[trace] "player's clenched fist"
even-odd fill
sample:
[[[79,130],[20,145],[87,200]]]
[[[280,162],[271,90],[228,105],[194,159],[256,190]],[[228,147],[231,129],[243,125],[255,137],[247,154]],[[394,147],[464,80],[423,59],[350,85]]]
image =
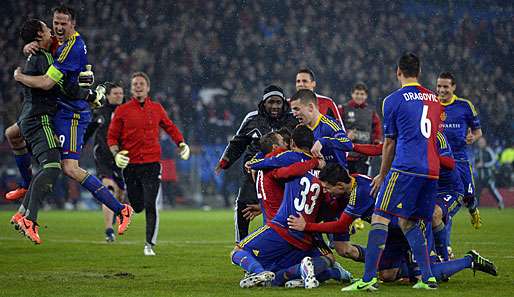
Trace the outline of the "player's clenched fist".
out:
[[[129,154],[127,150],[123,150],[117,153],[116,154],[114,158],[115,160],[116,166],[123,169],[126,168],[129,163],[130,159],[130,158],[125,155]]]

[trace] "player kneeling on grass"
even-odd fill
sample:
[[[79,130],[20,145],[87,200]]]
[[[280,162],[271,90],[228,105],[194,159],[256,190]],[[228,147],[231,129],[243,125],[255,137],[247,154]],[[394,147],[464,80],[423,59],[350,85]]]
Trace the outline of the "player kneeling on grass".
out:
[[[312,221],[316,218],[321,203],[318,199],[321,187],[317,178],[312,173],[308,172],[300,176],[290,179],[285,185],[284,196],[280,207],[274,218],[261,228],[249,235],[236,246],[231,255],[232,262],[245,270],[249,275],[239,282],[241,287],[251,287],[271,281],[272,285],[281,286],[290,280],[300,280],[305,288],[314,288],[318,286],[320,281],[332,278],[342,280],[350,277],[347,272],[343,274],[339,269],[333,267],[333,260],[327,256],[330,252],[327,248],[320,245],[312,234],[287,229],[287,218],[291,215],[302,214],[308,221]],[[305,126],[298,126],[293,132],[291,144],[292,151],[284,152],[291,158],[295,158],[297,162],[306,161],[311,159],[309,151],[313,143],[313,132]],[[302,197],[301,201],[296,197]]]

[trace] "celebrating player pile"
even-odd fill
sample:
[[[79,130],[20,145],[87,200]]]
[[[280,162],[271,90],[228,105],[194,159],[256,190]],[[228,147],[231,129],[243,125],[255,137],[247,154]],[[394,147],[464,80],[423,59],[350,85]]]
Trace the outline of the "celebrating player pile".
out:
[[[294,129],[289,151],[280,133],[272,132],[261,138],[262,151],[244,166],[256,176],[256,187],[265,225],[240,241],[231,254],[231,261],[245,270],[247,274],[240,282],[240,287],[277,286],[315,288],[322,282],[331,279],[348,282],[352,275],[341,267],[323,241],[321,233],[333,234],[345,244],[341,256],[365,262],[364,276],[345,287],[341,291],[372,291],[378,289],[379,280],[386,282],[400,280],[413,283],[415,289],[437,289],[439,280],[447,280],[451,275],[468,268],[497,276],[497,271],[493,263],[472,250],[462,258],[451,260],[448,253],[449,231],[452,217],[460,207],[464,190],[454,156],[460,159],[462,154],[453,152],[444,132],[446,125],[443,110],[447,94],[442,91],[447,74],[438,79],[439,96],[419,84],[420,59],[412,53],[406,53],[399,58],[396,74],[402,87],[384,99],[383,108],[385,141],[383,145],[352,144],[338,123],[329,117],[321,115],[317,109],[315,93],[308,90],[300,90],[289,100],[293,114],[302,124]],[[382,154],[382,162],[379,174],[374,179],[361,175],[348,175],[345,152],[350,150],[370,156]],[[350,243],[352,223],[356,218],[372,223],[366,248]],[[472,114],[461,120],[475,129],[471,136],[460,133],[459,143],[464,143],[480,132],[476,113],[472,107]],[[469,206],[473,224],[476,228],[480,222],[478,210],[470,197]],[[452,121],[458,121],[457,116],[452,113]],[[456,132],[451,132],[452,139],[457,139]],[[253,209],[248,217],[252,218],[256,215]]]

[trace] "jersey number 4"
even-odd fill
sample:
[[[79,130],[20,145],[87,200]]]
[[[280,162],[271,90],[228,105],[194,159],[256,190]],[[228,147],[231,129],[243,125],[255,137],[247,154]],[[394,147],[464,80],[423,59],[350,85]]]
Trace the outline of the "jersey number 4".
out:
[[[316,183],[312,183],[307,177],[303,177],[300,181],[300,185],[302,185],[303,189],[300,193],[300,198],[296,197],[294,200],[294,204],[295,208],[298,212],[303,212],[308,215],[312,214],[316,205],[316,201],[320,193],[321,189],[320,185]],[[310,198],[310,204],[306,201]]]
[[[431,127],[432,125],[430,120],[428,117],[428,106],[426,105],[423,106],[422,114],[420,122],[420,129],[423,136],[428,139],[431,135]]]

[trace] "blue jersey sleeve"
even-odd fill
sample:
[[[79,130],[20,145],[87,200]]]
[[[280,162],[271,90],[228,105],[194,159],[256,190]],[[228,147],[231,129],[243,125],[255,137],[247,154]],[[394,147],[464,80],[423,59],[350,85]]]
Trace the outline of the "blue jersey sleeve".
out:
[[[346,133],[341,129],[342,130],[334,131],[334,132],[332,136],[326,136],[319,139],[320,142],[325,149],[325,147],[332,150],[351,151],[353,147],[351,140],[347,137]]]
[[[481,128],[480,122],[479,119],[478,114],[473,104],[468,100],[466,100],[468,109],[466,112],[466,116],[465,118],[467,126],[474,130]]]
[[[84,55],[85,57],[85,52],[84,48],[81,48],[80,44],[73,42],[73,40],[69,40],[67,45],[64,48],[57,59],[54,61],[53,66],[65,75],[72,73],[77,73],[83,70],[82,67],[82,60]]]
[[[360,218],[369,215],[370,211],[372,212],[375,204],[375,200],[370,194],[371,187],[369,185],[372,180],[358,180],[355,188],[350,195],[349,201],[344,211],[346,213],[351,216],[355,218]]]
[[[390,95],[384,99],[382,108],[383,110],[383,118],[384,116],[383,126],[384,136],[390,138],[396,138],[398,132],[396,125],[396,106],[394,98]]]
[[[439,151],[439,155],[444,156],[453,156],[449,145],[446,137],[443,133],[439,132],[437,132],[437,143]]]
[[[270,158],[260,159],[256,159],[252,162],[250,166],[252,170],[262,170],[278,168],[285,167],[300,161],[294,153],[288,152],[283,153],[278,155]]]

